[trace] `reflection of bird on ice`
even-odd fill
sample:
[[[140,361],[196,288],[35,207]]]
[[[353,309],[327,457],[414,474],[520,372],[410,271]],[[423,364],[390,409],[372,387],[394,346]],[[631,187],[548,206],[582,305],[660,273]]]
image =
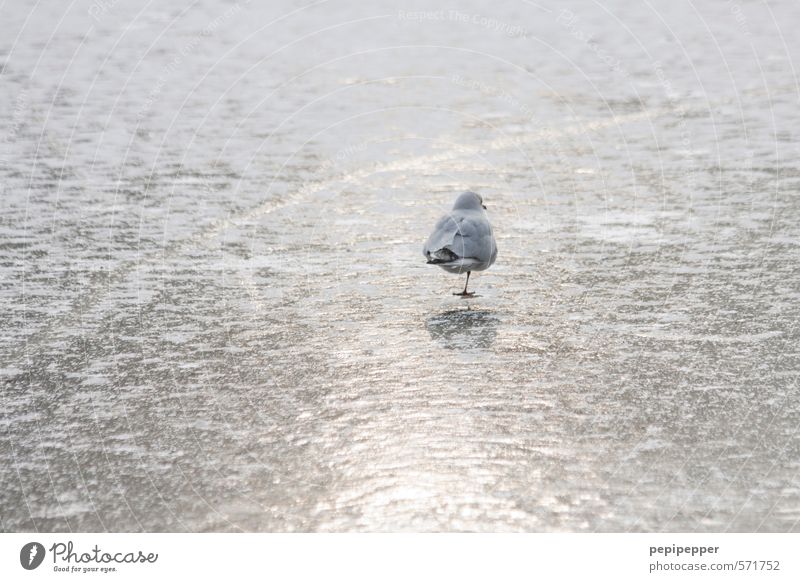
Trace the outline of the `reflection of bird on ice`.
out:
[[[433,232],[424,246],[423,253],[428,260],[428,264],[434,264],[451,273],[460,274],[466,271],[467,275],[466,283],[463,292],[454,294],[465,298],[474,296],[474,292],[468,293],[467,288],[471,272],[486,270],[494,263],[497,255],[497,247],[481,195],[471,192],[464,192],[456,200],[451,212],[441,218],[435,226]]]
[[[491,347],[495,340],[500,319],[491,311],[482,310],[458,309],[432,315],[426,320],[426,327],[432,339],[440,343],[442,347],[451,350],[485,349]]]

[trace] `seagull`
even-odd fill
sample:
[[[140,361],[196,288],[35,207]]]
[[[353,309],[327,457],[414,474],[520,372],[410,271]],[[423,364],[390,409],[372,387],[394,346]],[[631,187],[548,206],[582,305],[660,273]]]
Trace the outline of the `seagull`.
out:
[[[475,292],[466,292],[471,272],[486,270],[494,263],[497,255],[497,248],[482,196],[472,192],[463,192],[456,200],[450,213],[440,218],[423,248],[423,254],[427,259],[427,264],[434,264],[451,273],[459,274],[467,272],[466,283],[463,292],[454,294],[463,298],[475,296]]]

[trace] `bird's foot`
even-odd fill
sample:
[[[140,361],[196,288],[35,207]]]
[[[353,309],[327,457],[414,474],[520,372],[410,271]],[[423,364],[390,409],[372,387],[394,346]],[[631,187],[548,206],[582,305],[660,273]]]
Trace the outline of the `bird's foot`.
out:
[[[458,293],[453,293],[454,296],[459,296],[463,298],[472,298],[476,296],[476,292],[467,292],[463,291]]]

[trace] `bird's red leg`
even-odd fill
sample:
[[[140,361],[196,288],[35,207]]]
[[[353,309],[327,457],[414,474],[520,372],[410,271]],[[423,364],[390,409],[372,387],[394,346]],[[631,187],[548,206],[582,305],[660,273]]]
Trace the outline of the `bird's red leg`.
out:
[[[465,285],[464,290],[460,293],[453,293],[453,295],[464,297],[471,297],[475,295],[474,291],[471,293],[467,292],[467,290],[469,279],[472,271],[468,271]]]

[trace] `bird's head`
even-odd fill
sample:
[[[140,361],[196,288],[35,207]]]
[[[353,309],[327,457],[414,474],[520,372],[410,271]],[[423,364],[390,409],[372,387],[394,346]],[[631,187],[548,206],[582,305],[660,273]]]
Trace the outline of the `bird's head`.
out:
[[[453,207],[453,211],[459,209],[466,210],[476,210],[481,208],[486,209],[486,207],[483,203],[483,199],[479,194],[472,192],[463,192],[456,200]]]

